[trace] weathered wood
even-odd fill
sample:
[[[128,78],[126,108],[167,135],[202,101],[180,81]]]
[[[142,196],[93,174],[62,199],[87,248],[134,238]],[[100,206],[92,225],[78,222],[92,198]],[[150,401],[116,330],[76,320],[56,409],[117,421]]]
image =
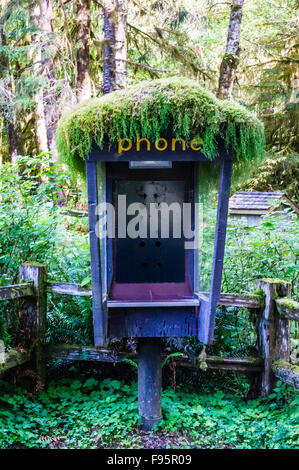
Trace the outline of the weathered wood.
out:
[[[264,279],[259,281],[258,286],[265,294],[265,306],[260,312],[257,327],[259,355],[264,358],[264,369],[259,379],[259,393],[263,396],[267,396],[273,388],[275,381],[274,375],[272,371],[272,364],[275,359],[289,360],[289,323],[287,319],[279,315],[277,311],[274,299],[279,295],[283,296],[287,295],[290,286],[287,282],[276,280]]]
[[[288,318],[288,319],[296,321],[299,321],[299,302],[297,302],[287,297],[283,297],[275,300],[276,306],[279,313],[281,315]]]
[[[219,299],[221,291],[222,274],[225,246],[226,232],[228,212],[230,187],[233,161],[224,159],[221,163],[218,204],[217,209],[217,218],[215,231],[214,252],[211,278],[210,295],[208,306],[204,303],[203,314],[203,323],[202,325],[201,312],[199,314],[199,330],[201,333],[199,336],[199,340],[205,343],[213,341],[214,333],[216,309]]]
[[[79,217],[79,218],[83,217],[87,217],[88,215],[88,211],[77,210],[71,209],[66,209],[62,211],[62,214],[75,217]]]
[[[261,296],[255,294],[239,293],[221,293],[219,298],[218,305],[229,306],[241,307],[245,307],[251,309],[256,309],[261,307],[262,301]],[[81,296],[91,296],[92,294],[91,288],[82,287],[78,284],[73,283],[53,282],[47,282],[48,291],[54,292],[62,294]],[[199,292],[198,294],[199,298],[208,300],[209,296],[209,292]]]
[[[284,361],[278,360],[280,361],[275,361],[272,366],[272,369],[276,378],[277,378],[284,383],[289,384],[287,385],[294,386],[297,390],[299,387],[299,366],[293,365],[285,361]]]
[[[75,361],[78,360],[89,361],[110,362],[115,363],[122,362],[126,357],[130,357],[133,355],[122,353],[116,354],[114,351],[102,348],[92,347],[86,347],[74,345],[47,345],[46,348],[47,356],[53,358],[58,359]]]
[[[24,284],[19,284],[3,286],[0,286],[0,301],[3,300],[12,300],[20,298],[29,296],[33,296],[34,294],[33,288],[31,283],[22,283]]]
[[[30,359],[30,354],[26,351],[22,351],[14,349],[7,352],[0,353],[0,374],[1,374],[7,370],[13,368],[29,361]]]
[[[256,309],[261,307],[262,301],[261,297],[255,294],[229,293],[221,293],[219,298],[218,305],[229,306],[241,307],[245,307],[251,309]],[[208,301],[209,292],[199,292],[198,294],[199,298],[202,298]]]
[[[42,387],[45,381],[45,358],[44,354],[45,336],[47,301],[47,293],[46,278],[47,274],[46,267],[39,263],[32,263],[28,262],[22,264],[19,269],[19,277],[20,281],[32,281],[35,296],[22,299],[21,304],[21,315],[20,322],[24,337],[24,343],[25,347],[29,348],[30,352],[33,351],[33,359],[37,374],[39,378],[39,386]]]
[[[47,286],[48,291],[54,292],[54,293],[71,295],[76,296],[92,296],[92,292],[91,289],[83,287],[77,284],[71,283],[53,282],[49,282],[48,281]]]
[[[98,219],[97,209],[98,203],[98,193],[97,168],[96,163],[86,159],[86,175],[87,181],[88,203],[89,225],[90,252],[91,256],[91,270],[92,292],[93,319],[94,333],[94,344],[97,346],[105,346],[107,341],[108,315],[107,309],[105,304],[103,301],[103,288],[101,262],[100,241],[96,232]]]
[[[107,362],[118,363],[123,362],[128,358],[132,359],[137,358],[137,355],[133,353],[120,352],[116,353],[111,350],[93,347],[82,347],[75,345],[47,345],[47,356],[52,358],[66,360],[74,360]],[[259,358],[243,357],[245,358],[236,358],[212,356],[208,356],[205,360],[208,368],[222,370],[231,370],[243,372],[258,372],[262,370],[263,366],[263,360]],[[179,366],[195,369],[200,368],[200,363],[195,359],[193,362],[187,355],[174,358]]]
[[[160,338],[143,338],[139,341],[138,370],[138,411],[141,418],[144,430],[147,431],[151,430],[154,426],[158,425],[162,418],[161,405],[162,375],[162,346]]]

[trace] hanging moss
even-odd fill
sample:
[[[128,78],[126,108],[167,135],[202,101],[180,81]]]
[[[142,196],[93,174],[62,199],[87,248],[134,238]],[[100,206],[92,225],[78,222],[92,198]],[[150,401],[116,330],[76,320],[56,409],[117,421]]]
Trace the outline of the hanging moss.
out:
[[[212,94],[204,89],[195,81],[181,77],[169,78],[141,82],[122,91],[117,91],[101,97],[90,100],[76,106],[69,112],[63,115],[59,122],[56,137],[57,148],[62,161],[68,164],[73,171],[84,173],[84,158],[90,152],[93,140],[102,149],[107,143],[109,148],[117,143],[120,138],[130,138],[134,142],[138,137],[145,137],[153,142],[160,137],[168,135],[178,138],[183,138],[187,141],[199,135],[203,141],[202,152],[210,159],[217,155],[217,139],[222,138],[225,142],[226,148],[232,148],[235,153],[235,160],[239,162],[260,158],[263,153],[264,143],[263,124],[253,115],[241,106],[231,101],[220,101]]]

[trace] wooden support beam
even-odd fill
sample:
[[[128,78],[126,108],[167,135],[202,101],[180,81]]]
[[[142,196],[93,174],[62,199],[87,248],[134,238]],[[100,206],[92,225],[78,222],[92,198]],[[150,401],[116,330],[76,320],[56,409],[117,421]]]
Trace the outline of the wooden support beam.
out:
[[[30,283],[24,283],[20,284],[10,285],[0,287],[0,301],[3,300],[12,300],[20,298],[29,296],[33,296],[34,293],[32,284]]]
[[[221,293],[219,298],[218,305],[229,306],[241,307],[245,307],[251,309],[256,309],[261,307],[262,301],[261,296],[255,294],[239,293]],[[73,283],[53,282],[48,282],[47,285],[48,291],[49,291],[61,294],[80,296],[90,296],[93,294],[90,288],[82,287],[78,284]],[[202,298],[208,300],[209,296],[209,292],[199,292],[198,294],[199,298]]]
[[[257,323],[258,343],[259,355],[264,358],[264,369],[259,378],[258,388],[260,396],[268,396],[271,392],[275,383],[275,378],[272,369],[272,362],[278,359],[288,361],[290,356],[289,347],[290,329],[288,320],[284,317],[278,314],[276,307],[275,300],[276,296],[285,296],[288,294],[290,287],[289,283],[273,279],[264,279],[259,281],[258,286],[265,294],[265,306],[260,312]]]
[[[263,368],[263,361],[261,358],[251,357],[227,357],[211,356],[207,356],[205,360],[208,368],[215,370],[246,372],[260,372]],[[189,363],[189,365],[185,364],[183,358],[178,358],[178,364],[182,366],[188,367],[192,367],[192,363]],[[199,368],[200,364],[196,363],[194,367]]]
[[[281,315],[291,320],[299,322],[299,302],[297,302],[287,297],[283,297],[275,300],[276,306],[279,313]]]
[[[63,294],[77,296],[92,296],[92,292],[91,289],[85,288],[77,284],[71,283],[52,282],[48,282],[47,287],[48,291],[60,294]]]
[[[47,357],[52,358],[66,360],[72,360],[93,361],[117,363],[125,362],[126,359],[136,359],[137,355],[133,353],[126,353],[122,352],[116,353],[111,350],[93,347],[83,347],[75,345],[47,345]],[[243,372],[260,372],[263,367],[263,360],[260,358],[253,358],[249,357],[239,358],[222,357],[214,356],[207,356],[205,361],[208,367],[208,368],[218,370],[233,370]],[[179,366],[195,369],[200,369],[200,363],[195,359],[193,362],[187,355],[174,358]]]
[[[262,301],[261,296],[255,294],[229,293],[221,293],[218,301],[218,305],[229,306],[241,307],[245,307],[251,309],[257,309],[261,307]],[[199,292],[198,294],[199,298],[203,298],[204,300],[208,301],[209,297],[209,292]]]
[[[215,231],[214,250],[213,259],[209,303],[203,302],[200,307],[199,324],[199,331],[200,333],[198,339],[205,344],[208,342],[212,344],[214,336],[216,309],[219,299],[221,291],[222,274],[225,246],[226,232],[228,212],[230,187],[232,170],[232,160],[222,160],[220,172],[219,191],[217,211],[217,217]]]
[[[138,411],[141,418],[143,430],[148,431],[158,425],[162,418],[161,405],[162,377],[162,347],[161,338],[143,338],[139,341],[138,370]]]
[[[47,274],[46,267],[39,263],[34,263],[26,262],[21,265],[19,269],[19,277],[20,281],[28,281],[32,282],[35,296],[22,299],[20,307],[21,312],[20,323],[24,336],[24,346],[33,352],[34,367],[39,378],[40,387],[43,387],[45,380],[45,358],[44,353],[46,320],[47,300],[47,295],[46,278]]]
[[[284,383],[288,385],[293,386],[297,389],[299,389],[299,366],[297,365],[293,365],[288,362],[280,360],[273,362],[272,369],[273,371],[276,378],[277,378]]]
[[[136,355],[121,353],[116,354],[114,351],[102,348],[93,347],[93,346],[88,347],[73,345],[63,345],[47,345],[46,347],[47,357],[52,358],[66,360],[71,360],[75,361],[78,360],[89,361],[110,362],[115,363],[122,362],[126,357],[129,358]]]
[[[73,209],[64,209],[66,210],[62,211],[62,214],[75,217],[80,217],[78,218],[84,217],[88,217],[88,211],[77,210]]]
[[[108,325],[108,312],[106,307],[106,303],[103,302],[103,288],[101,262],[100,240],[96,232],[98,219],[97,209],[98,203],[98,192],[97,169],[96,162],[90,161],[86,158],[86,174],[87,182],[88,204],[89,231],[91,262],[91,279],[93,296],[92,294],[93,317],[94,335],[94,344],[97,346],[105,346],[107,341]]]

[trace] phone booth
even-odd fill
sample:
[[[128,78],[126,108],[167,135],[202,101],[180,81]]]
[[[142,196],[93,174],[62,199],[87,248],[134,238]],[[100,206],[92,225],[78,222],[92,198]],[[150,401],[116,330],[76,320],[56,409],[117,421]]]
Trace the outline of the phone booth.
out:
[[[129,337],[139,338],[138,383],[139,412],[146,430],[161,421],[161,338],[172,337],[197,337],[204,344],[212,342],[214,329],[216,308],[220,295],[232,166],[236,153],[234,139],[228,146],[222,131],[215,135],[215,151],[212,156],[205,153],[205,135],[201,123],[193,132],[188,141],[173,131],[176,125],[173,117],[155,140],[148,134],[142,134],[142,124],[136,137],[129,128],[124,128],[122,136],[112,142],[109,138],[109,126],[103,128],[100,142],[94,127],[91,133],[89,150],[85,155],[89,216],[93,305],[94,339],[96,346],[106,346],[112,337],[124,338]],[[214,166],[217,161],[220,169],[219,193],[214,245],[214,252],[209,293],[204,295],[199,292],[199,265],[198,250],[202,216],[198,196],[198,192],[207,167]],[[75,153],[86,133],[86,129],[80,133],[84,115],[89,117],[90,109],[88,104],[76,108],[63,119],[58,130],[58,150],[65,156],[68,150],[68,163],[72,157],[69,148],[73,148]],[[189,86],[204,95],[213,104],[215,113],[219,112],[221,103],[199,87],[196,82],[182,79],[182,86],[179,78],[147,82],[149,87],[132,87],[132,107],[137,101],[156,99],[156,94],[148,91],[165,82],[165,94],[174,82],[186,103],[186,115],[191,105],[188,100]],[[116,92],[94,101],[93,110],[97,108],[102,112],[121,108],[130,95],[130,87],[125,91]],[[262,125],[246,111],[239,107],[244,122],[251,120],[262,142]],[[159,89],[159,99],[163,99],[163,90]],[[71,127],[76,130],[74,138],[70,131]],[[166,120],[162,114],[156,119]],[[253,153],[255,143],[250,144]]]

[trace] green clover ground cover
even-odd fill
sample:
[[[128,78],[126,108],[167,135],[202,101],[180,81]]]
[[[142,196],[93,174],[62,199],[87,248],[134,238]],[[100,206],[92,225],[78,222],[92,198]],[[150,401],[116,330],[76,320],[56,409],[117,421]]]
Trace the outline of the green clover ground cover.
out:
[[[0,399],[0,448],[21,447],[75,448],[120,447],[138,448],[143,446],[139,437],[137,406],[137,388],[136,383],[129,385],[117,380],[107,379],[100,381],[93,378],[79,380],[75,379],[64,379],[50,384],[47,390],[32,396],[20,389],[12,391],[8,383],[1,382]],[[236,395],[226,394],[219,390],[212,394],[207,392],[197,393],[181,388],[175,391],[169,388],[163,391],[163,411],[164,419],[156,432],[165,435],[177,432],[182,438],[179,447],[222,448],[228,446],[235,448],[293,448],[298,446],[299,428],[296,407],[298,403],[294,391],[280,384],[270,397],[246,402]]]

